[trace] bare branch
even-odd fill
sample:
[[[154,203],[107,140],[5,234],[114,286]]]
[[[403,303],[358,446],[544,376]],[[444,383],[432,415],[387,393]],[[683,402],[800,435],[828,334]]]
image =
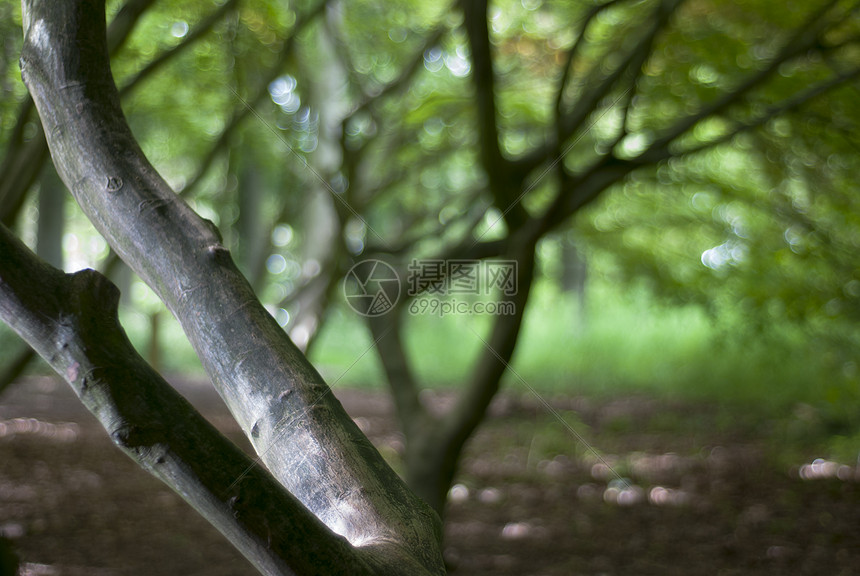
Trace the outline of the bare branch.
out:
[[[116,314],[120,291],[104,277],[90,269],[67,275],[39,260],[4,227],[0,225],[0,317],[25,339],[74,390],[82,402],[105,427],[113,442],[143,468],[167,484],[216,527],[265,575],[349,573],[367,575],[374,573],[343,539],[336,536],[270,475],[221,434],[139,356],[121,328]],[[280,512],[274,516],[265,513],[273,508]]]
[[[302,30],[317,17],[322,14],[329,0],[321,0],[313,9],[306,14],[298,18],[294,25],[292,33],[285,40],[279,52],[279,57],[267,72],[249,97],[245,98],[245,103],[239,102],[233,107],[233,114],[219,134],[217,139],[199,163],[196,171],[189,179],[186,185],[180,193],[184,196],[191,196],[218,157],[228,148],[234,135],[245,120],[250,116],[257,107],[269,97],[268,87],[271,82],[282,73],[292,53],[298,34]]]
[[[34,112],[32,99],[28,94],[21,103],[16,122],[9,139],[0,170],[0,222],[8,226],[12,225],[24,201],[26,194],[37,178],[48,156],[48,149],[38,116]],[[107,32],[109,52],[113,54],[120,49],[134,28],[141,15],[155,0],[129,0],[120,10],[108,28]],[[37,130],[26,143],[23,138],[24,129],[29,122],[35,122]]]
[[[581,97],[571,111],[559,117],[557,141],[559,145],[570,137],[583,123],[625,74],[632,71],[630,86],[633,87],[642,67],[650,56],[655,41],[658,35],[668,23],[672,15],[683,0],[666,0],[659,5],[654,17],[654,21],[648,30],[634,46],[630,48],[621,64],[612,72],[599,81],[589,82],[587,84],[596,86]]]
[[[607,2],[593,6],[586,14],[583,20],[578,33],[576,39],[568,51],[560,79],[556,91],[555,108],[557,117],[562,116],[564,93],[570,78],[570,74],[574,63],[579,54],[581,47],[584,45],[586,32],[593,19],[607,9],[626,0],[609,0]]]
[[[25,1],[25,37],[21,71],[41,115],[57,170],[89,219],[118,254],[149,284],[179,320],[212,381],[272,474],[331,530],[344,536],[380,574],[441,573],[438,517],[405,486],[351,420],[317,373],[260,303],[236,267],[213,225],[199,217],[172,191],[145,158],[124,119],[110,71],[105,42],[104,5],[99,0]]]
[[[142,14],[153,4],[155,0],[129,0],[119,11],[114,18],[111,23],[108,30],[108,51],[112,54],[116,53],[121,49],[133,30]]]
[[[683,0],[666,0],[657,7],[653,23],[646,33],[635,44],[627,50],[624,60],[609,74],[600,78],[596,72],[583,84],[593,87],[581,96],[571,110],[563,112],[562,100],[565,85],[560,85],[557,94],[557,118],[554,137],[544,145],[537,148],[513,162],[515,172],[523,177],[542,164],[562,155],[562,146],[577,130],[581,130],[588,118],[613,89],[622,89],[621,84],[627,75],[625,115],[626,118],[626,107],[633,98],[633,91],[642,71],[642,67],[650,57],[655,41]],[[609,5],[600,5],[597,14]],[[573,48],[568,56],[572,57]],[[623,132],[618,139],[623,138]],[[566,68],[565,73],[569,74]]]

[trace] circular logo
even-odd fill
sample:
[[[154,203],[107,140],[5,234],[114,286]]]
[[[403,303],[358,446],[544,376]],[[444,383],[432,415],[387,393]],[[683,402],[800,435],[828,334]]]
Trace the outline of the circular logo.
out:
[[[352,267],[347,274],[344,281],[344,294],[347,302],[354,311],[363,316],[370,317],[381,316],[393,308],[400,296],[400,280],[394,268],[382,260],[370,259],[359,262]]]

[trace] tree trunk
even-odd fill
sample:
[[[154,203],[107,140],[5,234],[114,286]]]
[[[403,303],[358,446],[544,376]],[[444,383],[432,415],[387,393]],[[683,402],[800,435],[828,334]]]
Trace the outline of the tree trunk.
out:
[[[498,302],[513,306],[513,314],[496,316],[487,341],[475,333],[484,345],[475,361],[472,374],[451,409],[438,417],[420,403],[418,382],[406,354],[400,327],[402,310],[408,305],[401,303],[386,314],[368,320],[391,391],[401,429],[406,437],[406,447],[404,459],[406,480],[410,487],[443,518],[448,492],[456,475],[462,451],[471,436],[483,420],[514,354],[535,271],[535,241],[511,242],[517,248],[507,255],[507,262],[516,261],[517,288],[511,293],[501,293]]]
[[[351,573],[365,575],[376,574],[344,539],[337,537],[264,470],[218,432],[138,355],[120,326],[117,315],[119,294],[115,286],[92,269],[66,275],[38,258],[0,224],[0,317],[33,347],[69,383],[82,402],[104,426],[114,443],[137,463],[172,488],[226,536],[262,573],[271,575]],[[278,514],[267,514],[273,508]]]
[[[357,557],[370,564],[378,574],[443,574],[439,519],[393,472],[345,412],[322,379],[258,301],[246,279],[238,272],[215,227],[195,214],[166,184],[144,157],[121,112],[117,90],[110,73],[105,36],[103,2],[95,0],[71,1],[29,1],[24,2],[25,41],[22,56],[22,75],[37,105],[57,170],[83,210],[111,246],[160,297],[182,325],[212,381],[272,474],[332,531],[351,543]],[[86,374],[77,373],[69,382],[78,389],[86,388]]]
[[[431,428],[426,428],[409,438],[405,455],[405,475],[408,485],[432,507],[440,516],[444,518],[447,496],[455,478],[462,451],[462,445],[458,448],[442,443],[437,435],[433,433]]]

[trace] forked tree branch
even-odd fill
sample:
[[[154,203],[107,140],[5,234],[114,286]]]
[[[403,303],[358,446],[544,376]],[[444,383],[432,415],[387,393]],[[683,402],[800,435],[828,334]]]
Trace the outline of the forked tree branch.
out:
[[[107,57],[102,0],[25,0],[22,74],[38,108],[57,170],[89,219],[123,260],[155,291],[180,322],[214,384],[263,461],[275,477],[332,531],[345,537],[377,574],[443,574],[439,539],[439,517],[407,488],[354,424],[317,373],[257,299],[245,278],[239,273],[213,224],[200,218],[169,187],[145,159],[123,116]]]
[[[83,403],[102,424],[115,444],[146,470],[167,484],[225,535],[262,573],[273,575],[291,574],[374,573],[343,538],[336,536],[264,470],[216,430],[199,413],[138,355],[119,324],[117,313],[119,290],[104,277],[91,269],[68,275],[48,265],[25,247],[5,226],[0,225],[0,318],[30,344],[73,389]]]
[[[629,160],[616,158],[611,152],[597,158],[587,170],[577,175],[562,171],[561,190],[551,206],[538,218],[528,223],[529,237],[543,234],[564,222],[574,213],[600,196],[604,190],[620,181],[635,169],[656,164],[669,158],[683,156],[701,151],[725,142],[742,132],[756,128],[782,113],[795,110],[807,102],[856,78],[860,69],[854,69],[841,73],[826,81],[812,86],[777,104],[769,107],[761,114],[738,124],[728,133],[712,141],[680,151],[671,149],[674,143],[700,122],[723,112],[740,101],[748,94],[766,82],[780,65],[820,45],[821,35],[839,18],[832,11],[837,2],[832,0],[807,17],[805,23],[796,30],[784,47],[765,68],[749,76],[734,88],[699,110],[680,119],[669,128],[640,155]],[[677,6],[678,1],[670,0],[665,17]]]
[[[563,112],[564,94],[575,62],[580,53],[585,43],[586,33],[593,20],[604,11],[625,0],[610,0],[602,4],[598,4],[589,9],[584,16],[577,32],[576,38],[571,46],[568,50],[565,59],[565,63],[556,90],[555,107],[556,115],[561,116]]]
[[[0,171],[3,176],[0,186],[0,222],[8,226],[12,225],[26,197],[26,193],[34,183],[48,157],[48,149],[40,121],[35,117],[37,131],[26,143],[23,138],[24,127],[30,122],[33,105],[32,99],[28,94],[23,101]],[[182,52],[204,35],[231,9],[235,6],[236,0],[231,0],[197,25],[180,43],[160,55],[146,66],[124,85],[121,91],[123,96],[175,56]],[[109,54],[114,54],[120,50],[142,15],[155,0],[129,0],[120,10],[108,28],[107,37]]]
[[[587,27],[594,17],[622,0],[613,0],[592,9],[585,17],[580,34],[569,51],[561,79],[556,89],[555,104],[555,130],[544,144],[536,147],[512,162],[513,172],[520,179],[524,179],[539,166],[558,161],[562,156],[563,145],[579,131],[588,131],[587,120],[599,109],[600,105],[614,90],[623,92],[623,96],[629,103],[633,98],[636,84],[641,76],[643,66],[651,55],[656,38],[667,26],[672,16],[684,0],[663,0],[653,13],[653,22],[648,30],[640,36],[633,46],[627,47],[623,60],[608,74],[602,75],[598,70],[589,74],[587,78],[579,79],[585,87],[576,102],[567,110],[564,105],[564,93],[570,80],[573,61],[581,49]],[[626,75],[630,78],[625,87],[623,81]]]

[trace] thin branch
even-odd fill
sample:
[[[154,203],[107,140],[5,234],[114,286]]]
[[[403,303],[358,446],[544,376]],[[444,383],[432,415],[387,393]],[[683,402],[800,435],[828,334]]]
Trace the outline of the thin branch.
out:
[[[514,171],[523,178],[540,165],[552,159],[558,159],[562,151],[562,146],[577,130],[581,130],[588,117],[596,110],[598,106],[621,82],[625,75],[630,75],[629,87],[624,95],[630,103],[633,97],[632,93],[642,72],[642,68],[650,56],[655,40],[684,0],[665,0],[657,7],[653,24],[634,46],[628,49],[624,60],[609,74],[601,78],[597,78],[597,72],[593,73],[585,85],[594,87],[581,95],[572,109],[565,113],[561,106],[562,92],[557,92],[558,106],[554,137],[544,145],[540,146],[513,162]],[[564,87],[560,85],[559,90],[563,91]]]
[[[155,0],[129,0],[119,11],[112,20],[108,30],[108,49],[109,53],[114,54],[119,52],[136,26],[140,18],[153,3],[154,5]]]
[[[356,173],[356,167],[361,161],[369,145],[380,137],[384,130],[377,130],[373,136],[367,138],[355,149],[347,145],[348,132],[347,127],[352,120],[364,112],[368,113],[373,121],[378,125],[382,124],[379,107],[389,97],[398,95],[404,90],[423,67],[424,53],[440,42],[447,29],[440,25],[431,32],[425,40],[421,48],[414,56],[398,77],[381,89],[378,94],[371,95],[361,88],[362,101],[342,120],[341,139],[341,146],[347,169],[350,173]],[[352,71],[354,67],[349,64],[351,60],[346,46],[337,40],[335,44],[338,53],[346,65],[346,69]],[[360,82],[356,81],[356,86],[361,86]]]
[[[402,227],[407,230],[413,229],[413,234],[408,234],[397,244],[388,246],[368,245],[365,252],[369,254],[378,253],[385,253],[393,255],[402,255],[414,250],[416,246],[426,241],[437,243],[445,241],[445,233],[457,226],[461,226],[466,232],[463,236],[470,239],[479,223],[484,219],[486,211],[492,206],[480,201],[483,190],[474,190],[464,192],[461,198],[456,199],[462,207],[451,219],[437,225],[430,229],[415,229],[423,218],[419,217]],[[439,253],[447,253],[450,248],[443,248]],[[435,208],[428,212],[438,212]]]
[[[134,87],[154,73],[174,58],[182,53],[207,34],[226,14],[235,9],[239,0],[229,0],[194,26],[190,33],[185,36],[180,43],[166,50],[148,64],[123,85],[119,92],[121,97],[129,93]]]
[[[860,76],[860,67],[849,72],[837,75],[825,82],[812,86],[777,104],[768,107],[764,113],[750,120],[737,123],[734,129],[715,139],[685,150],[673,152],[668,147],[662,148],[662,154],[658,155],[656,150],[650,153],[646,152],[641,156],[631,159],[635,163],[646,163],[650,164],[670,158],[676,158],[695,154],[727,142],[731,140],[740,134],[762,126],[771,120],[785,113],[795,111],[810,101],[837,88],[841,87]]]
[[[279,56],[275,63],[269,68],[250,96],[239,102],[233,108],[233,112],[231,117],[219,134],[217,139],[200,161],[194,174],[189,178],[185,187],[181,190],[181,194],[187,197],[192,195],[217,158],[228,148],[235,134],[241,125],[269,96],[268,88],[270,83],[282,73],[292,53],[298,34],[317,17],[322,14],[330,0],[322,0],[307,13],[297,18],[291,33],[284,41],[279,52]]]
[[[347,116],[344,120],[345,123],[358,114],[378,106],[380,102],[403,91],[423,67],[425,53],[432,48],[440,43],[443,37],[448,31],[444,25],[440,25],[430,30],[424,40],[421,47],[409,61],[407,65],[396,78],[381,88],[378,92],[371,94],[362,89],[362,100]],[[340,46],[344,62],[351,62],[348,51],[341,41],[336,43]],[[351,70],[355,68],[351,66],[347,69]]]
[[[634,71],[631,87],[638,77],[642,67],[650,56],[655,41],[683,0],[663,0],[657,9],[653,24],[634,46],[630,48],[621,64],[612,72],[598,82],[588,82],[589,86],[593,83],[595,87],[582,96],[568,113],[561,116],[558,120],[558,131],[557,140],[559,144],[571,137],[598,105],[610,92],[621,78],[630,70]]]
[[[593,6],[586,14],[581,24],[575,41],[567,52],[565,63],[556,91],[555,105],[556,115],[558,117],[562,116],[564,93],[575,61],[579,54],[580,50],[584,43],[587,30],[594,18],[609,8],[627,0],[609,0],[607,2]]]
[[[839,0],[832,0],[813,14],[807,21],[806,25],[797,30],[780,52],[765,68],[751,75],[732,91],[728,92],[713,102],[704,106],[697,112],[693,113],[678,121],[659,138],[652,142],[648,149],[639,156],[641,162],[651,162],[650,157],[653,156],[657,158],[665,156],[665,151],[674,140],[687,132],[702,120],[720,113],[738,102],[748,93],[765,82],[782,64],[818,45],[819,34],[829,25],[824,16]]]
[[[832,0],[808,19],[807,24],[795,32],[791,40],[769,66],[748,78],[735,91],[728,93],[700,111],[682,119],[666,134],[635,159],[619,160],[610,153],[601,157],[587,170],[577,177],[562,172],[562,191],[552,205],[540,218],[529,224],[528,236],[543,234],[563,222],[575,212],[595,199],[608,187],[620,182],[623,178],[638,167],[653,164],[674,155],[669,148],[669,144],[700,121],[727,108],[766,79],[785,61],[817,45],[818,34],[827,27],[834,18],[829,19],[825,16],[836,2]],[[727,136],[698,147],[695,151],[726,141],[739,131],[751,129],[764,123],[785,110],[796,108],[811,99],[849,80],[856,73],[849,73],[836,78],[822,85],[816,86],[770,109],[763,115],[743,125]],[[694,150],[686,150],[685,154]]]

